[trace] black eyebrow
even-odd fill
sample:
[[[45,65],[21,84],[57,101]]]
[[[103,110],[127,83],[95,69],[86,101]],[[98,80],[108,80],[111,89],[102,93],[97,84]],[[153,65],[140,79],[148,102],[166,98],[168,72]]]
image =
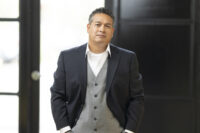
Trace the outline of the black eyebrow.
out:
[[[99,21],[95,21],[95,23],[102,23]]]
[[[94,23],[98,24],[96,23],[101,24],[103,23],[100,21],[95,21]],[[113,26],[112,25],[111,23],[105,23],[105,25],[109,26]]]

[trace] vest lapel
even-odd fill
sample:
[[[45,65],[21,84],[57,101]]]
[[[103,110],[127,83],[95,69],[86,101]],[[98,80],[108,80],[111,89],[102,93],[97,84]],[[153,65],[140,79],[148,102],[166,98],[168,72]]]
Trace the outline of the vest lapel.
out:
[[[108,58],[108,67],[107,74],[106,89],[107,94],[110,89],[111,84],[115,74],[116,70],[117,69],[120,58],[120,57],[116,48],[112,45],[110,45],[111,55],[112,56]]]

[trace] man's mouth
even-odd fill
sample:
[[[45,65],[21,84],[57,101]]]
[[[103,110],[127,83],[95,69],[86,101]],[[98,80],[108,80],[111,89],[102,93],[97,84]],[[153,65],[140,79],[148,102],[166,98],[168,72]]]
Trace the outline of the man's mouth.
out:
[[[105,36],[106,38],[106,35],[100,34],[98,35],[96,35],[96,36],[104,38]]]

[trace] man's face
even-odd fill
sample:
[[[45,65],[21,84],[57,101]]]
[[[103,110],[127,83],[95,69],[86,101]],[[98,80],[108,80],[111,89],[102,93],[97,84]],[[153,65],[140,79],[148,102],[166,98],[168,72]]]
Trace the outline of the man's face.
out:
[[[91,42],[97,44],[102,44],[106,45],[111,41],[114,31],[113,25],[113,21],[111,17],[105,14],[101,13],[99,13],[95,14],[92,18],[92,19],[91,23],[87,25],[87,31],[89,35],[89,42]]]

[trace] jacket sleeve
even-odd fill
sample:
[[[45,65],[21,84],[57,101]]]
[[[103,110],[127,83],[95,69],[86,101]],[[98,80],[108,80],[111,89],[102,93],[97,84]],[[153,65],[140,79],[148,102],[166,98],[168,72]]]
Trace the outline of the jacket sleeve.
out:
[[[50,88],[51,92],[51,107],[53,116],[56,126],[57,130],[58,130],[66,126],[69,126],[68,118],[67,109],[66,103],[67,99],[65,91],[66,91],[66,73],[65,74],[63,54],[62,51],[59,57],[57,65],[57,69],[54,74],[54,82],[52,87]]]
[[[137,132],[137,128],[139,127],[140,122],[143,115],[144,109],[144,91],[142,83],[142,77],[139,71],[137,58],[134,52],[131,57],[130,66],[130,80],[129,84],[130,88],[129,87],[130,93],[130,97],[127,111],[126,116],[127,114],[126,119],[127,117],[126,125],[125,129],[131,130],[132,131]]]

